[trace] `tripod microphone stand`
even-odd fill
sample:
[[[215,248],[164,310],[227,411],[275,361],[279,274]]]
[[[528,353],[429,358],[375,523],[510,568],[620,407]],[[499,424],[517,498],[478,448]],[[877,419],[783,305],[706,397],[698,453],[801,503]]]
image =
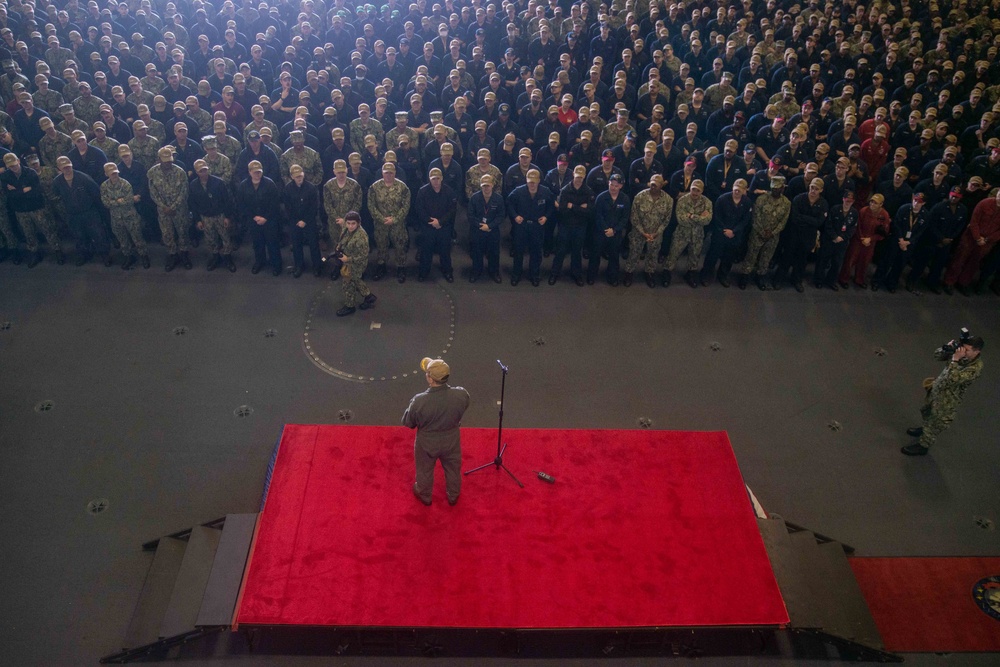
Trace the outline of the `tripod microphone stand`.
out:
[[[519,486],[524,489],[524,485],[518,479],[504,464],[503,459],[507,444],[502,442],[502,434],[506,377],[508,369],[500,360],[496,360],[502,372],[501,399],[499,413],[499,421],[497,443],[497,455],[493,460],[480,466],[464,472],[466,476],[494,465],[497,470],[503,469]]]

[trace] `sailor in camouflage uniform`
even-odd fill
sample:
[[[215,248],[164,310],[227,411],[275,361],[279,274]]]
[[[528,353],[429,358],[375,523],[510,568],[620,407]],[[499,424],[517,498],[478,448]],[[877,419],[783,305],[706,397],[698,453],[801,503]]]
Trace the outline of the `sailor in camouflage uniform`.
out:
[[[78,130],[83,131],[88,137],[92,136],[91,128],[88,123],[77,118],[72,104],[64,104],[59,108],[59,112],[63,117],[63,121],[58,123],[56,127],[59,131],[68,136],[72,136],[72,132]]]
[[[362,103],[358,108],[359,117],[350,122],[349,131],[349,140],[352,148],[359,153],[363,153],[365,149],[364,138],[372,134],[376,139],[376,145],[380,147],[385,147],[385,132],[380,122],[370,118],[370,109],[368,104]]]
[[[91,93],[91,89],[89,83],[83,82],[80,87],[81,95],[74,100],[72,104],[76,117],[83,121],[89,125],[101,119],[100,108],[104,101]]]
[[[409,137],[411,146],[415,146],[419,145],[419,135],[414,129],[407,127],[408,112],[404,111],[397,111],[395,114],[396,126],[385,134],[386,147],[395,147],[399,145],[399,137],[405,135]]]
[[[42,260],[42,254],[38,246],[38,233],[42,231],[59,261],[62,257],[61,248],[56,227],[46,214],[43,192],[36,172],[21,166],[15,153],[6,153],[3,158],[4,169],[2,175],[3,207],[0,211],[0,229],[14,255],[14,262],[19,264],[21,259],[16,249],[17,243],[7,213],[9,203],[23,234],[28,251],[27,264],[28,268],[33,268]]]
[[[92,125],[94,137],[88,144],[99,149],[104,152],[106,156],[116,156],[118,153],[118,147],[121,143],[106,134],[106,124],[102,121],[97,121]]]
[[[343,160],[336,160],[333,166],[334,178],[327,182],[323,189],[323,202],[330,227],[330,235],[331,239],[337,239],[343,229],[345,217],[350,211],[360,211],[363,201],[363,192],[361,186],[356,180],[349,177],[347,163]]]
[[[981,353],[984,343],[983,339],[977,336],[971,336],[959,341],[952,341],[953,350],[943,346],[935,351],[935,358],[940,361],[948,361],[947,365],[935,379],[928,378],[924,382],[926,393],[925,402],[920,411],[923,419],[922,426],[908,429],[907,434],[920,440],[900,449],[904,454],[912,456],[926,455],[929,449],[936,441],[937,436],[949,426],[953,420],[966,390],[981,374],[983,366]]]
[[[382,167],[382,179],[373,183],[369,191],[368,205],[373,219],[377,251],[376,257],[377,265],[373,280],[379,280],[386,274],[386,263],[388,259],[390,239],[394,246],[394,255],[398,282],[405,282],[406,276],[405,270],[406,252],[409,241],[406,220],[410,207],[410,191],[406,185],[395,178],[396,168],[394,164],[387,162]]]
[[[68,156],[73,148],[73,143],[71,137],[57,130],[51,118],[43,117],[39,122],[40,127],[46,134],[39,140],[39,152],[42,163],[48,166],[55,167],[56,159],[62,155]]]
[[[688,252],[688,270],[685,275],[685,281],[692,287],[697,287],[696,273],[701,260],[706,226],[712,221],[713,207],[711,200],[703,195],[704,183],[697,179],[691,182],[689,192],[681,194],[677,199],[675,212],[678,226],[674,232],[662,276],[662,283],[665,288],[671,284],[671,273],[674,269],[677,261],[686,248]]]
[[[780,234],[787,223],[791,207],[790,201],[783,195],[785,186],[785,176],[772,176],[770,181],[771,193],[759,195],[754,203],[752,223],[748,247],[743,264],[743,272],[740,278],[740,285],[745,286],[752,272],[756,274],[756,282],[760,290],[767,290],[771,287],[764,277],[769,269],[770,263],[778,244]]]
[[[369,250],[369,242],[367,234],[361,226],[359,213],[351,211],[346,214],[344,227],[336,247],[343,255],[343,266],[339,273],[343,278],[343,288],[345,300],[344,306],[336,312],[337,316],[346,316],[354,313],[357,306],[364,310],[374,307],[376,299],[362,279],[368,264]]]
[[[168,255],[165,270],[171,272],[178,262],[178,252],[185,269],[190,269],[192,265],[188,256],[189,245],[188,228],[188,182],[185,170],[174,164],[173,151],[170,147],[162,147],[158,152],[159,163],[147,171],[150,195],[157,208],[158,215],[163,244],[167,247]]]
[[[104,165],[104,173],[109,178],[100,185],[101,201],[110,212],[112,230],[119,242],[123,257],[122,269],[127,270],[135,264],[137,252],[145,269],[149,267],[148,249],[142,234],[142,226],[140,218],[135,207],[135,195],[129,182],[120,176],[116,165],[110,162]]]
[[[293,130],[289,135],[293,145],[280,156],[280,165],[282,179],[286,185],[291,181],[290,168],[294,163],[303,168],[306,180],[318,188],[323,184],[323,169],[320,155],[313,149],[305,146],[305,136],[302,130]]]
[[[64,103],[64,99],[60,93],[52,89],[48,88],[48,78],[43,74],[37,74],[35,77],[36,92],[31,95],[35,106],[50,114],[57,113],[60,106]]]
[[[640,256],[645,248],[645,264],[646,282],[651,288],[655,285],[653,275],[664,232],[673,212],[673,199],[663,190],[664,184],[663,177],[659,174],[653,174],[647,188],[636,195],[633,203],[631,215],[631,230],[629,234],[629,252],[626,262],[623,285],[627,287],[632,283],[633,272],[639,261]]]
[[[29,154],[25,159],[27,166],[35,171],[39,176],[41,187],[45,197],[47,215],[46,219],[51,229],[51,236],[46,235],[47,239],[58,239],[60,222],[66,218],[61,199],[54,187],[54,180],[59,173],[55,166],[41,165],[37,155]],[[56,255],[58,264],[64,264],[63,252],[59,250]]]
[[[220,153],[229,159],[229,161],[232,165],[236,164],[243,148],[239,140],[227,134],[227,128],[226,121],[214,121],[213,127],[214,131],[214,137]],[[203,148],[207,149],[203,142]]]
[[[202,148],[205,150],[206,154],[203,159],[208,166],[210,175],[220,178],[231,190],[234,172],[234,168],[233,164],[228,157],[218,150],[218,141],[216,137],[211,135],[203,138]]]
[[[141,164],[148,169],[157,165],[158,161],[157,156],[161,146],[160,141],[148,133],[147,124],[142,120],[138,120],[133,123],[133,128],[134,136],[128,143],[134,158]]]
[[[622,144],[628,131],[634,132],[634,129],[627,121],[629,113],[627,109],[620,109],[617,113],[618,119],[624,119],[624,126],[618,122],[609,124],[605,126],[601,133],[601,150],[613,148]]]
[[[466,173],[466,179],[465,188],[466,200],[471,199],[472,195],[481,190],[481,178],[486,175],[490,175],[494,184],[502,184],[503,180],[503,176],[498,168],[494,165],[490,163],[490,149],[482,148],[477,151],[477,164],[471,167]]]

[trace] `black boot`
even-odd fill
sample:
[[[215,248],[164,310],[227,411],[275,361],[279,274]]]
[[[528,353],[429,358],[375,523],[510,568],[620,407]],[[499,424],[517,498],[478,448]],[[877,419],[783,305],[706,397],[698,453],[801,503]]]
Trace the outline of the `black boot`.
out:
[[[695,272],[690,270],[685,273],[684,279],[687,284],[692,288],[698,288],[698,283],[695,277]]]
[[[122,270],[128,270],[134,265],[135,261],[135,256],[130,254],[123,257]]]
[[[56,261],[57,265],[61,265],[60,266],[65,264],[65,256],[64,254],[61,250],[56,252]]]
[[[224,260],[227,268],[231,273],[235,273],[237,269],[234,261],[231,254],[224,256]]]
[[[381,280],[386,274],[386,265],[382,263],[378,264],[372,277],[372,280],[376,282]]]
[[[371,293],[365,297],[363,301],[358,307],[362,310],[366,310],[374,307],[378,297]]]
[[[103,262],[104,266],[110,268],[113,264],[113,257],[110,251],[105,254]]]
[[[175,254],[169,254],[166,261],[165,267],[165,271],[170,272],[174,269],[176,265],[179,257]]]
[[[20,265],[22,262],[22,258],[19,250],[15,249],[11,251],[12,261],[14,265]],[[77,264],[80,265],[82,264]]]
[[[756,278],[756,283],[760,291],[770,291],[770,285],[768,285],[764,277],[759,274]]]
[[[661,283],[663,287],[669,287],[672,281],[672,275],[671,271],[667,270],[663,270],[661,277]]]
[[[645,281],[648,287],[653,288],[655,287],[655,283],[654,274],[646,271],[645,276]]]
[[[150,267],[150,260],[148,255],[142,255],[140,259],[142,267],[145,269],[149,269]]]
[[[27,264],[27,268],[33,268],[42,260],[42,255],[41,251],[36,251],[30,254],[28,260]]]
[[[293,273],[292,271],[293,278],[298,278],[302,275],[303,269],[301,265],[296,264],[293,268]]]
[[[214,271],[219,265],[221,261],[221,257],[218,253],[214,253],[210,259],[207,265],[207,271]]]
[[[405,283],[406,279],[406,269],[400,266],[397,270],[397,280],[399,284]]]
[[[82,266],[86,264],[92,257],[90,253],[80,253],[74,262],[75,266]],[[15,264],[20,262],[19,258],[15,257]]]
[[[628,287],[632,285],[633,279],[633,273],[626,271],[623,277],[623,283],[622,281],[623,286]]]
[[[355,308],[353,307],[344,306],[336,312],[336,316],[341,317],[347,316],[352,314],[355,312]]]
[[[748,284],[749,279],[747,274],[741,274],[738,280],[738,286],[740,290],[745,290]]]
[[[180,252],[180,258],[183,266],[185,270],[190,270],[193,266],[187,251]]]

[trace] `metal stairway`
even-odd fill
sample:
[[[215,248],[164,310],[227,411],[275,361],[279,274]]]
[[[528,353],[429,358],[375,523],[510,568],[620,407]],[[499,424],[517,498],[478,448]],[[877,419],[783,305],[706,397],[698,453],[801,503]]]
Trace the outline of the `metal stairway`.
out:
[[[102,658],[101,663],[123,663],[138,659],[161,657],[171,648],[230,628],[258,514],[233,514],[143,544],[143,550],[155,552],[120,651]]]
[[[758,518],[759,528],[790,618],[789,631],[795,640],[818,642],[835,648],[843,659],[889,662],[902,662],[902,658],[885,650],[877,628],[846,556],[854,551],[852,547],[779,518]]]

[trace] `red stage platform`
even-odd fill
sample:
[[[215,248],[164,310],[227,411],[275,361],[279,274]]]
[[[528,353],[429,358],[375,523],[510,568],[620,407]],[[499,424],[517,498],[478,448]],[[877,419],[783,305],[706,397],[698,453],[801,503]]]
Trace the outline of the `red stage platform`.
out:
[[[237,609],[237,625],[548,629],[753,626],[778,627],[789,622],[732,448],[724,432],[553,430],[505,429],[508,466],[527,486],[521,490],[505,473],[491,469],[465,477],[460,502],[453,508],[445,501],[441,469],[437,471],[433,506],[425,507],[413,495],[413,432],[401,427],[287,425],[284,429]],[[497,445],[495,429],[462,429],[465,469],[492,459]],[[531,471],[546,470],[557,478],[555,485],[542,483]]]

